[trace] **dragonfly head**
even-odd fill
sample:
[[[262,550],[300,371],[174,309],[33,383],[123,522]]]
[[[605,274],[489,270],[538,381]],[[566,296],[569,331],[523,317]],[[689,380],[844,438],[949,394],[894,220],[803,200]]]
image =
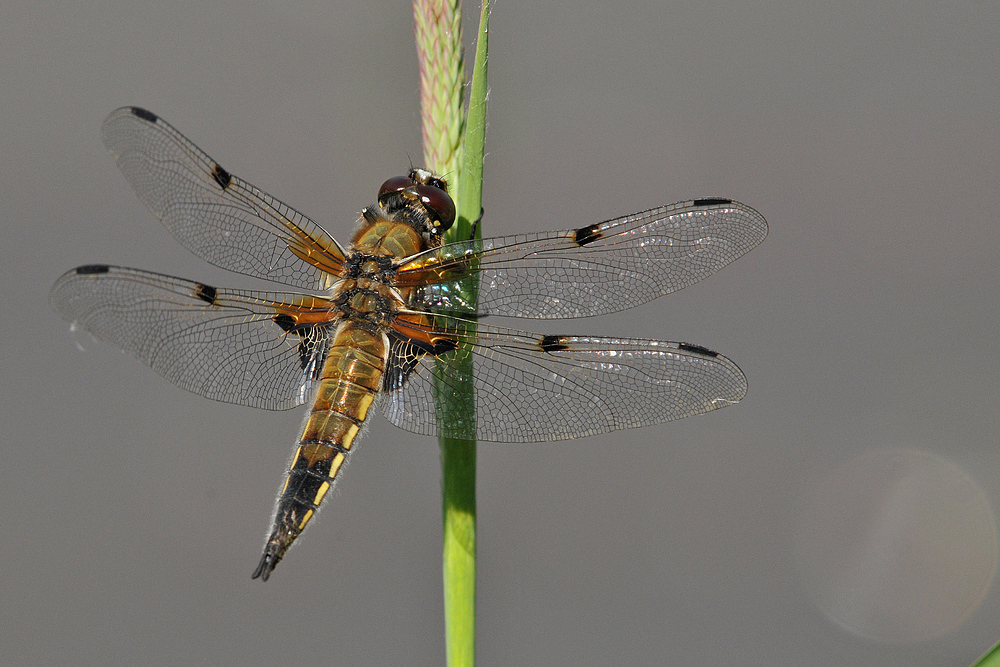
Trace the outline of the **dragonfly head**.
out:
[[[416,230],[428,238],[438,238],[454,224],[456,212],[455,205],[447,190],[448,186],[445,180],[424,169],[412,168],[407,176],[393,177],[384,182],[379,190],[378,203],[389,212],[393,212],[405,209],[417,214],[416,219],[422,219],[423,229]]]

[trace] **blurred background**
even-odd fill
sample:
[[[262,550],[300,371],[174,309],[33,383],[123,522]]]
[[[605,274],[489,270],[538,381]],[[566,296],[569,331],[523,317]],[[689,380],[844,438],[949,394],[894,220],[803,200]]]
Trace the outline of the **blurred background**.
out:
[[[740,405],[680,422],[569,442],[516,446],[482,443],[479,450],[479,663],[483,665],[719,664],[968,665],[1000,638],[997,519],[1000,496],[1000,310],[997,297],[1000,13],[992,3],[668,3],[499,2],[492,17],[484,227],[487,235],[576,227],[673,201],[706,196],[733,197],[762,211],[772,230],[763,245],[714,277],[642,309],[590,320],[522,324],[543,333],[624,335],[687,341],[721,351],[742,366],[751,389]],[[442,664],[439,452],[436,441],[398,430],[376,414],[326,507],[265,586],[250,580],[303,412],[270,413],[215,403],[179,390],[127,356],[76,334],[48,308],[48,290],[60,273],[82,263],[105,262],[150,269],[222,286],[259,286],[189,256],[142,206],[99,141],[99,124],[118,105],[141,105],[161,115],[230,170],[300,210],[344,240],[383,180],[421,162],[417,78],[411,9],[406,2],[356,2],[72,3],[41,0],[0,7],[1,346],[0,481],[6,576],[0,579],[0,653],[9,664]]]

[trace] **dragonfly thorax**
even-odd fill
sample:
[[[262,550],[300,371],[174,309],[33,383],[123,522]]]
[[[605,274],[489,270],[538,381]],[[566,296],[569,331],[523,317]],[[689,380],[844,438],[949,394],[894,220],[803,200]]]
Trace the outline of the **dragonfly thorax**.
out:
[[[394,296],[392,289],[389,285],[383,282],[366,278],[361,278],[354,280],[348,280],[343,282],[337,295],[333,302],[344,318],[363,322],[382,327],[387,326],[401,305],[398,298]]]
[[[395,273],[395,266],[392,256],[381,255],[374,255],[356,250],[349,253],[343,262],[344,278],[349,279],[364,278],[381,282],[388,282]]]

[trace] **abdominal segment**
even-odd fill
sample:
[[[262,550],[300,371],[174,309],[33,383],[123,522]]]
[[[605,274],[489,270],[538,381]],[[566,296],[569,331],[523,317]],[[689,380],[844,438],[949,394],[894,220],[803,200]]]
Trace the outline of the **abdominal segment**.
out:
[[[265,580],[316,512],[333,483],[351,448],[353,440],[365,418],[382,381],[388,350],[388,341],[385,335],[356,322],[344,322],[338,331],[328,354],[318,386],[313,407],[307,419],[277,502],[273,527],[260,562],[252,577]]]

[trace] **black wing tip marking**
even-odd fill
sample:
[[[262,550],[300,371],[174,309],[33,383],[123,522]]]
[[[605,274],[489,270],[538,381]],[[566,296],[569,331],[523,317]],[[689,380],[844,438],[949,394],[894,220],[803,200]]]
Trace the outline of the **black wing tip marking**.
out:
[[[103,264],[91,264],[77,267],[74,271],[78,275],[91,275],[104,274],[110,272],[110,266]]]
[[[134,106],[129,108],[131,113],[135,116],[149,123],[156,123],[158,120],[158,116],[151,112],[143,108]]]
[[[700,199],[693,200],[693,206],[714,206],[732,204],[733,200],[726,198],[704,198]]]
[[[568,349],[569,347],[563,340],[562,336],[544,335],[538,343],[539,348],[544,352],[554,352]]]
[[[687,343],[679,343],[678,348],[680,350],[693,353],[711,358],[719,358],[719,353],[699,345]]]
[[[198,299],[202,300],[210,305],[214,305],[217,297],[217,289],[211,286],[197,283],[193,291],[193,296]]]
[[[231,181],[231,174],[217,163],[213,163],[212,177],[220,187],[224,190],[228,188]]]
[[[600,222],[599,224],[594,224],[578,229],[574,233],[574,242],[581,247],[600,239],[603,237],[603,233]]]

